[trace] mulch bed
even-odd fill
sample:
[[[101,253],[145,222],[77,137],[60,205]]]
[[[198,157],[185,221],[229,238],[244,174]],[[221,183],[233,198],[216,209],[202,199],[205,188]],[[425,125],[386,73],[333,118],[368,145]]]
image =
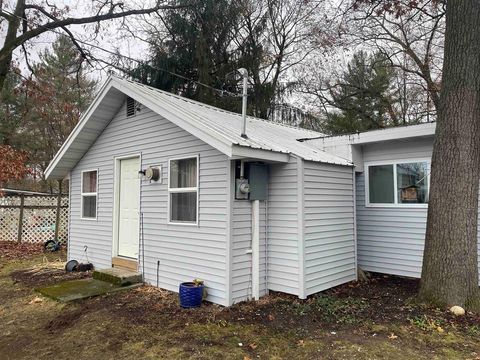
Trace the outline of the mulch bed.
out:
[[[24,260],[43,253],[43,244],[39,243],[20,243],[12,241],[0,241],[0,258],[8,260]]]
[[[391,276],[375,275],[366,283],[352,282],[310,297],[306,300],[301,300],[294,296],[274,292],[256,302],[243,302],[227,308],[205,302],[200,309],[183,309],[178,306],[178,294],[148,286],[145,286],[128,292],[94,299],[88,305],[89,309],[103,308],[114,309],[116,314],[134,323],[150,326],[182,327],[189,323],[218,323],[223,322],[264,325],[274,330],[283,330],[287,328],[316,329],[323,326],[331,330],[357,328],[359,324],[384,324],[388,323],[411,324],[411,319],[420,318],[433,319],[444,326],[463,328],[480,324],[480,314],[468,313],[462,317],[456,317],[446,309],[432,308],[414,302],[419,280]]]
[[[480,315],[469,312],[464,316],[456,317],[447,310],[418,304],[415,299],[419,284],[419,280],[392,276],[373,274],[368,282],[351,282],[312,296],[303,301],[294,296],[273,292],[256,302],[243,302],[227,308],[205,302],[200,309],[183,309],[178,306],[178,294],[150,286],[146,286],[127,292],[80,301],[82,311],[94,311],[104,309],[113,310],[117,316],[124,318],[129,322],[152,327],[168,327],[172,329],[194,323],[202,324],[227,322],[232,323],[262,325],[272,330],[301,329],[306,331],[324,328],[331,330],[355,330],[362,324],[389,324],[429,326],[433,323],[443,327],[451,327],[459,329],[480,328]],[[90,272],[68,273],[60,266],[63,253],[59,251],[57,265],[53,267],[48,264],[31,269],[15,271],[10,274],[13,280],[34,288],[68,280],[87,278],[91,276]],[[43,253],[42,244],[0,242],[0,259],[26,259]],[[56,319],[61,322],[63,317],[77,316],[67,311]]]
[[[15,282],[19,282],[30,287],[35,288],[41,287],[57,283],[64,281],[71,280],[82,279],[91,277],[91,272],[71,272],[67,273],[64,269],[56,269],[48,268],[47,264],[45,268],[21,270],[12,272],[10,275]]]

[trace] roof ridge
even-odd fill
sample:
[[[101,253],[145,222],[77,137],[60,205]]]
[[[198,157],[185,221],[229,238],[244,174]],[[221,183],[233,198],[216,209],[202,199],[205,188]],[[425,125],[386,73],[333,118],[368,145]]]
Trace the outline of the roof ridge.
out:
[[[117,75],[111,75],[122,81],[126,81],[132,83],[137,86],[145,87],[152,91],[156,91],[157,92],[192,104],[201,106],[219,112],[241,117],[242,114],[227,110],[222,109],[214,106],[176,94],[163,90],[156,88],[152,86],[141,83],[137,81],[124,78]],[[299,131],[312,133],[317,134],[321,136],[325,136],[325,134],[312,130],[301,128],[291,125],[281,123],[270,120],[247,115],[247,119],[268,123],[287,128],[294,129]]]

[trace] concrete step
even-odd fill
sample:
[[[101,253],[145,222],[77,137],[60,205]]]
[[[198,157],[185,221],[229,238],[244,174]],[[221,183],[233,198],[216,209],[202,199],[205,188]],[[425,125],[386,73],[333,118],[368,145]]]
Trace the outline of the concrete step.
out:
[[[125,286],[140,283],[142,282],[142,277],[141,273],[134,271],[129,270],[116,267],[117,268],[111,268],[95,270],[93,273],[93,278],[99,280],[111,283],[116,285]]]

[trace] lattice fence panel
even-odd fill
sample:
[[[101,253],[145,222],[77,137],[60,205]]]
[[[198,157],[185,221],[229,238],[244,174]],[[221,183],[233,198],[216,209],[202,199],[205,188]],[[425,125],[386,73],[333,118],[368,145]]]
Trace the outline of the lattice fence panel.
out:
[[[18,222],[19,218],[20,210],[19,208],[0,208],[0,241],[13,241],[17,239],[18,233]]]
[[[22,242],[41,243],[54,238],[55,233],[56,211],[58,198],[54,196],[24,196],[23,216],[22,227]],[[0,237],[0,241],[14,241],[18,240],[21,200],[21,196],[7,196],[0,198]],[[67,243],[68,233],[68,196],[64,196],[61,200],[58,237],[59,241],[63,243]]]

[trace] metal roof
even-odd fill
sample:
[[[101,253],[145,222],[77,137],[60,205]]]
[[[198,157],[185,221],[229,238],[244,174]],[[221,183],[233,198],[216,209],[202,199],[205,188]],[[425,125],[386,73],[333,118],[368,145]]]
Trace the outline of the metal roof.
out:
[[[392,141],[421,137],[430,137],[435,135],[436,122],[425,123],[399,126],[356,133],[343,135],[327,136],[319,136],[312,138],[301,139],[302,141],[313,144],[318,144],[322,141],[327,146],[348,144],[352,145],[357,144],[364,144],[388,141]]]
[[[241,138],[242,118],[240,114],[227,111],[141,84],[137,82],[111,76],[102,87],[98,95],[47,168],[46,174],[47,178],[58,178],[65,177],[87,151],[125,101],[125,95],[129,96],[173,123],[189,132],[230,157],[247,157],[275,161],[288,161],[288,155],[294,155],[305,160],[340,165],[353,166],[350,161],[326,152],[307,142],[301,142],[296,139],[313,138],[324,135],[317,132],[293,127],[252,117],[247,117],[247,138]]]

